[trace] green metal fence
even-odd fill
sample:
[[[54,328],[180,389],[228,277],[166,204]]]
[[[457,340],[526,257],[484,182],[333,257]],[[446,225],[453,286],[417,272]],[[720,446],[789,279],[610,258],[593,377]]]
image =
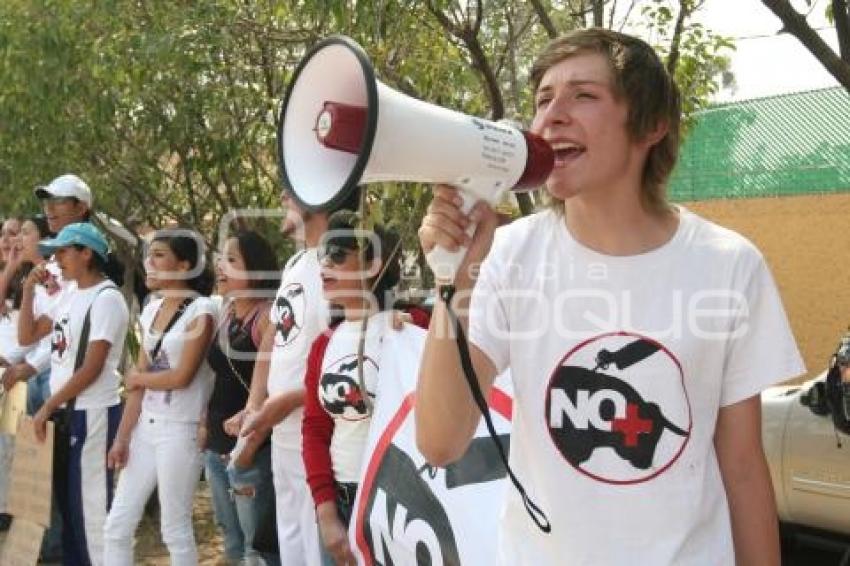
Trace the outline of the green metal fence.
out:
[[[672,201],[689,201],[710,199],[797,195],[819,193],[850,192],[850,94],[840,87],[739,102],[716,106],[699,113],[681,148],[679,162],[672,176],[668,190]]]

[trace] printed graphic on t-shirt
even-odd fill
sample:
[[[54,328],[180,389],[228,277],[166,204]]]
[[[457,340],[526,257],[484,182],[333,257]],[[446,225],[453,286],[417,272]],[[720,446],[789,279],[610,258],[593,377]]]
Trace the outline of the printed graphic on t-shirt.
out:
[[[319,381],[318,392],[320,401],[324,409],[332,416],[351,421],[361,420],[368,417],[367,405],[360,387],[358,354],[350,354],[328,365],[323,371]],[[363,377],[368,389],[369,384],[374,384],[378,373],[378,365],[368,356],[363,357]],[[371,391],[366,392],[374,400],[375,394]]]
[[[272,308],[272,319],[275,324],[275,347],[283,347],[295,340],[302,328],[305,312],[306,303],[303,285],[296,283],[292,283],[279,293]]]
[[[674,355],[660,343],[636,334],[621,332],[591,338],[569,351],[555,369],[549,381],[545,404],[546,424],[555,447],[572,466],[589,477],[606,483],[629,484],[650,480],[667,470],[678,458],[688,441],[692,427],[691,412],[681,365]]]
[[[156,407],[163,408],[167,407],[171,404],[172,394],[172,390],[153,390],[147,389],[145,392],[145,401]],[[171,367],[168,356],[164,349],[160,349],[156,357],[147,370],[153,372],[158,372],[171,369]]]
[[[69,315],[66,313],[54,320],[51,338],[51,351],[52,361],[57,364],[62,364],[67,360],[72,344]]]

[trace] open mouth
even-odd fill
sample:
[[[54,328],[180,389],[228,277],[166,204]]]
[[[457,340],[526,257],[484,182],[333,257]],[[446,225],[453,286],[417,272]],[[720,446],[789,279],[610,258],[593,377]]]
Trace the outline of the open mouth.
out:
[[[555,159],[555,167],[564,166],[578,158],[586,152],[586,147],[573,142],[558,142],[552,143]]]

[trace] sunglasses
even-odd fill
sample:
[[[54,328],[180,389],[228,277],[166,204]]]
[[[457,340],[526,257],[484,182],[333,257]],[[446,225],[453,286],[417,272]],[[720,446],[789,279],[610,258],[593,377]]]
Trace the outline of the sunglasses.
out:
[[[319,247],[317,251],[318,255],[318,259],[321,263],[324,259],[328,259],[333,265],[341,265],[350,254],[357,253],[358,250],[344,247],[334,244],[326,244]]]
[[[41,200],[48,204],[54,205],[69,204],[73,204],[80,201],[76,197],[68,196],[65,197],[61,196],[50,196]]]

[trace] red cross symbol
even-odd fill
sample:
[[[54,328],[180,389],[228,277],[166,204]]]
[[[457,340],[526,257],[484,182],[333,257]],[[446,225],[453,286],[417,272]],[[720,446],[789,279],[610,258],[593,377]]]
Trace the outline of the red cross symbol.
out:
[[[630,447],[636,446],[638,441],[638,435],[648,433],[652,430],[652,421],[648,419],[641,419],[638,413],[639,405],[632,403],[627,403],[626,417],[622,419],[616,418],[612,421],[612,431],[624,433],[624,442],[625,446]]]

